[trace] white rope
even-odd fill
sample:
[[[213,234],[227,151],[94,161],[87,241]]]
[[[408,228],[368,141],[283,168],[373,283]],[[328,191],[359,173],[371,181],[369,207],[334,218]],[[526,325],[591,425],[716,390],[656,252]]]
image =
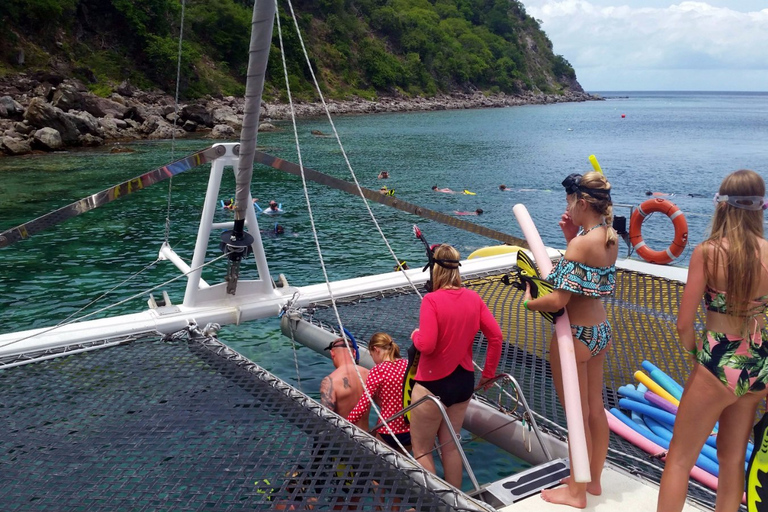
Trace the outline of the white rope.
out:
[[[195,271],[203,268],[228,255],[223,254],[210,261],[177,276],[158,285],[140,292],[134,295],[93,312],[66,322],[62,322],[49,328],[22,338],[10,341],[4,344],[0,345],[0,348],[26,340],[52,331],[60,327],[75,323],[103,312],[146,294],[182,278]]]
[[[379,224],[368,202],[365,198],[360,184],[350,162],[347,154],[344,148],[319,84],[310,61],[293,8],[291,1],[287,0],[300,44],[306,61],[307,67],[311,75],[315,89],[318,94],[329,122],[346,164],[350,172],[359,194],[377,230],[381,236],[386,246],[396,265],[399,266],[400,262]],[[421,299],[422,297],[418,289],[403,269],[403,274]]]
[[[347,338],[330,283],[321,248],[317,231],[305,176],[296,120],[295,111],[290,88],[279,14],[279,7],[276,0],[276,23],[278,31],[287,96],[290,109],[298,162],[300,169],[304,195],[307,206],[313,236],[325,282],[340,331],[342,337]],[[396,436],[374,401],[367,388],[357,365],[355,363],[354,368],[367,400],[403,453],[412,458],[412,457]],[[312,76],[322,99],[321,93],[309,60],[291,2],[287,0],[299,39]],[[399,261],[389,245],[365,200],[365,204],[386,244],[394,258],[399,264]],[[352,352],[352,348],[345,343],[345,347],[352,361],[355,361],[355,356]],[[352,169],[342,146],[342,151],[348,166]],[[363,198],[361,189],[355,178],[358,190]],[[337,140],[341,144],[334,125],[334,130]]]
[[[183,36],[185,13],[185,4],[186,0],[182,0],[182,5],[180,26],[177,61],[177,71],[175,88],[174,111],[174,116],[171,145],[171,161],[175,161],[175,150],[176,132],[178,116],[179,94],[181,76],[181,68],[183,41]],[[164,242],[169,245],[171,203],[173,176],[169,178],[167,201],[167,206],[165,222]]]

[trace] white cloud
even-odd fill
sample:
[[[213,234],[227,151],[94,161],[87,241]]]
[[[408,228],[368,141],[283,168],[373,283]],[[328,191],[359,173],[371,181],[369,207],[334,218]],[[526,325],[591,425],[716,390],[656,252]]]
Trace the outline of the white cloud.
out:
[[[735,10],[729,6],[714,6],[706,2],[686,1],[664,7],[653,7],[622,5],[596,5],[600,0],[530,0],[525,2],[528,14],[542,21],[542,27],[553,42],[555,52],[564,55],[573,65],[582,84],[587,90],[634,89],[663,88],[643,79],[645,72],[648,79],[671,81],[676,76],[685,83],[687,69],[696,83],[667,84],[664,88],[693,89],[768,90],[768,9],[746,12]],[[631,83],[619,77],[632,76]],[[711,71],[711,82],[707,78],[707,71]]]

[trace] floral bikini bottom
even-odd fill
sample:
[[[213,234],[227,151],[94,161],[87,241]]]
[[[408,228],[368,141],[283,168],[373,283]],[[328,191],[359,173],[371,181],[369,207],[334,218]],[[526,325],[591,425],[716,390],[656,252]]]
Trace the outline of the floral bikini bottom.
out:
[[[696,347],[695,354],[697,361],[716,377],[737,396],[741,396],[751,391],[760,391],[765,389],[768,376],[768,329],[756,330],[748,340],[736,335],[728,334],[712,331],[705,331],[701,339],[701,346]]]

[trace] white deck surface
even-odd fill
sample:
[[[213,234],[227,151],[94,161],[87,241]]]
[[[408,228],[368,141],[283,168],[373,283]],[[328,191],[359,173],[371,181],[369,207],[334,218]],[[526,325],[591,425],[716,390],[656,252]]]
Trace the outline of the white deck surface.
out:
[[[609,512],[651,512],[656,510],[658,487],[633,477],[625,472],[606,466],[603,472],[602,479],[603,494],[599,496],[588,495],[586,511]],[[530,497],[508,506],[499,510],[510,512],[564,512],[575,509],[561,505],[552,504],[544,501],[538,493]],[[688,502],[684,508],[684,512],[699,512],[706,509]]]

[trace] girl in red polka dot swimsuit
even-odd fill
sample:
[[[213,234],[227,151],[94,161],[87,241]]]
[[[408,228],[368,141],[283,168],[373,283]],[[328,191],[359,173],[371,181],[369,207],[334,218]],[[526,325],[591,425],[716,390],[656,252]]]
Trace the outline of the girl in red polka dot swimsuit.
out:
[[[379,332],[372,335],[368,345],[369,351],[375,364],[369,373],[365,384],[368,391],[381,410],[382,418],[389,418],[401,410],[403,405],[403,386],[408,360],[400,357],[400,349],[388,334]],[[393,434],[407,450],[411,446],[410,429],[402,415],[388,423]],[[370,409],[370,403],[366,395],[363,395],[346,419],[352,423],[357,422]],[[377,433],[379,438],[395,449],[400,449],[387,427],[383,425]]]

